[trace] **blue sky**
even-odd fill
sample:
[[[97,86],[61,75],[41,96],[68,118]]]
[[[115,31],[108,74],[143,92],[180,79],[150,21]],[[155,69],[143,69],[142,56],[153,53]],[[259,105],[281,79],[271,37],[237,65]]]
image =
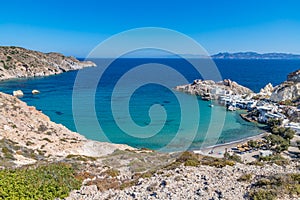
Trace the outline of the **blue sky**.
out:
[[[129,29],[141,27],[162,27],[177,30],[195,39],[211,54],[221,52],[256,51],[261,53],[266,52],[273,52],[300,53],[300,1],[294,0],[281,1],[277,0],[206,0],[176,1],[158,0],[144,1],[140,0],[126,1],[111,0],[107,1],[95,0],[76,1],[60,0],[45,1],[33,0],[12,0],[1,2],[0,23],[0,45],[14,45],[46,52],[55,51],[80,57],[84,57],[99,43],[112,35]]]

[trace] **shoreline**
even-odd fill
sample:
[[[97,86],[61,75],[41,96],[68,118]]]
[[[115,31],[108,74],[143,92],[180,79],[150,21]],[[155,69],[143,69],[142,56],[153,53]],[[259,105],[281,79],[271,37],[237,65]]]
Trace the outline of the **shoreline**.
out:
[[[240,144],[243,144],[251,140],[256,140],[264,138],[262,137],[268,134],[268,132],[263,132],[258,135],[254,136],[252,136],[242,139],[226,143],[222,144],[218,144],[211,146],[205,147],[198,150],[193,150],[193,152],[198,154],[215,157],[221,158],[224,154],[226,149],[229,151],[233,148]]]

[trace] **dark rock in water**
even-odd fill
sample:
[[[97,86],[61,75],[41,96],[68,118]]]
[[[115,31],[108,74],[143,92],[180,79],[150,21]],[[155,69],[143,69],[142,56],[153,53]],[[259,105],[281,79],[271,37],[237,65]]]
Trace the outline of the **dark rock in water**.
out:
[[[59,115],[63,115],[63,113],[59,111],[55,111],[56,114]]]

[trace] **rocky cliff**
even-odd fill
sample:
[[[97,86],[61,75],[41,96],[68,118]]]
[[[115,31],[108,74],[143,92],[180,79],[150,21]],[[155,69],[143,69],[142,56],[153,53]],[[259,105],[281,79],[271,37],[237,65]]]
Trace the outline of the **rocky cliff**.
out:
[[[242,86],[235,82],[228,79],[219,82],[217,82],[210,80],[195,80],[193,83],[185,85],[177,86],[175,89],[179,91],[186,92],[186,93],[201,96],[210,96],[211,99],[216,99],[220,96],[224,95],[225,94],[232,94],[241,95],[253,93],[251,90],[243,86]]]
[[[300,70],[297,70],[297,71],[290,73],[287,77],[287,81],[286,81],[275,87],[272,94],[270,98],[271,100],[276,102],[289,101],[295,102],[298,104],[300,96]]]
[[[3,80],[13,78],[17,78],[42,76],[46,76],[50,75],[59,74],[67,71],[80,69],[85,67],[89,67],[96,66],[93,62],[89,61],[80,61],[73,57],[67,57],[61,54],[57,53],[43,53],[36,51],[29,50],[19,47],[12,47],[0,47],[0,80]]]

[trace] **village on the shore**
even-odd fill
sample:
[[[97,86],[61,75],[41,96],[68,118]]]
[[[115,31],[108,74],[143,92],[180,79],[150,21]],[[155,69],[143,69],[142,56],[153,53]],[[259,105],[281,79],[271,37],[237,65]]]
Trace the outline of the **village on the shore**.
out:
[[[228,112],[233,112],[239,109],[243,111],[240,115],[244,120],[255,123],[265,125],[265,132],[255,137],[227,144],[222,144],[207,148],[195,151],[195,153],[208,154],[212,156],[221,157],[227,154],[237,154],[241,156],[243,161],[248,162],[254,161],[258,158],[268,157],[274,154],[284,152],[282,155],[289,159],[295,159],[299,157],[300,133],[300,94],[297,93],[300,86],[300,69],[286,76],[288,80],[277,86],[273,87],[271,83],[262,88],[259,93],[255,93],[249,89],[236,83],[236,82],[226,79],[220,82],[216,82],[209,80],[196,80],[192,83],[187,85],[177,86],[175,90],[198,96],[203,100],[212,102],[208,105],[213,109],[214,105],[225,106]],[[282,135],[282,142],[276,141],[281,139]],[[280,145],[282,148],[278,151]],[[283,143],[287,143],[285,147]]]

